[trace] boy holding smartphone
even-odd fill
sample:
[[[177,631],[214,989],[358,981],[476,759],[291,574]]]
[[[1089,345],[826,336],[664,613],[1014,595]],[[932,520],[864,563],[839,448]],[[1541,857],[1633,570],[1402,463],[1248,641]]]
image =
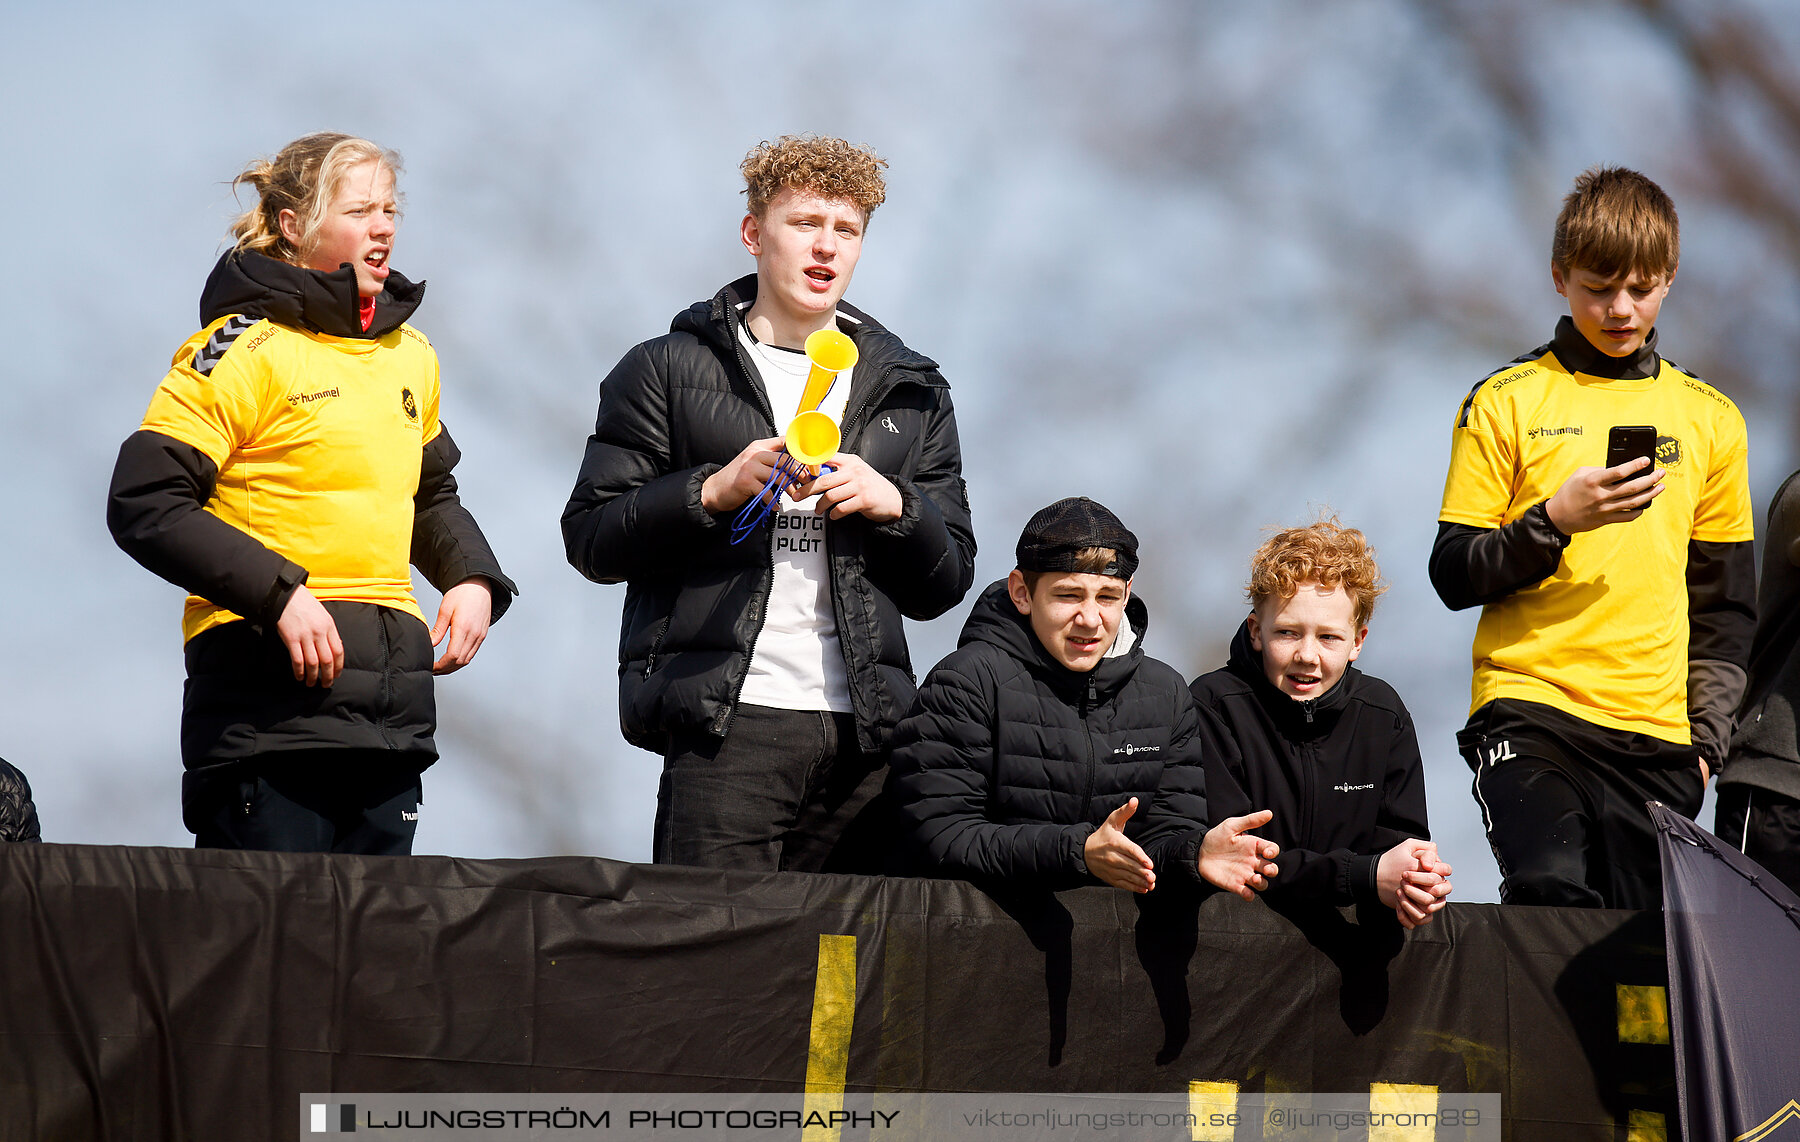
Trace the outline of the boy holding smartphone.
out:
[[[1680,242],[1674,205],[1655,183],[1633,170],[1597,167],[1578,178],[1557,219],[1552,254],[1552,281],[1570,305],[1552,340],[1478,382],[1459,406],[1430,575],[1436,590],[1451,609],[1484,606],[1474,645],[1471,717],[1458,738],[1503,878],[1501,897],[1506,903],[1635,908],[1662,906],[1657,837],[1644,803],[1656,799],[1692,817],[1729,740],[1755,626],[1755,577],[1744,421],[1729,398],[1658,355],[1654,325],[1677,269]],[[1655,456],[1599,468],[1613,427],[1654,426]]]

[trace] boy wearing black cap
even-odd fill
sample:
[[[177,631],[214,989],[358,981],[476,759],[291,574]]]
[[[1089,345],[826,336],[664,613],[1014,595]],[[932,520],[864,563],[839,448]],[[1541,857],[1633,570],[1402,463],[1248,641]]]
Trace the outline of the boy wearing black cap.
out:
[[[982,593],[962,633],[959,647],[927,676],[911,714],[897,728],[890,780],[915,872],[1061,890],[1096,881],[1142,893],[1155,887],[1159,873],[1215,885],[1252,899],[1276,872],[1277,847],[1248,833],[1270,819],[1267,811],[1222,822],[1209,831],[1195,709],[1177,671],[1143,653],[1147,609],[1130,593],[1138,540],[1110,511],[1086,497],[1055,502],[1032,517],[1017,545],[1017,569]]]

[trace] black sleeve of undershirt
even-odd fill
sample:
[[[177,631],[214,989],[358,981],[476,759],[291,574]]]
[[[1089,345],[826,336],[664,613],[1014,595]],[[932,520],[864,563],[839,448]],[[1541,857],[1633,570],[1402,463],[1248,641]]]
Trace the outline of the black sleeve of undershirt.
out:
[[[461,500],[453,470],[461,454],[446,428],[440,424],[439,434],[423,448],[419,486],[414,498],[415,511],[410,561],[440,593],[476,575],[488,580],[492,599],[491,621],[498,621],[518,592],[515,584],[504,574],[481,529]]]
[[[293,591],[306,581],[308,571],[203,508],[213,495],[218,470],[210,458],[192,446],[156,431],[140,430],[129,436],[120,449],[109,491],[107,522],[116,544],[153,573],[265,629],[273,629]]]
[[[1732,732],[1734,715],[1746,689],[1750,655],[1756,628],[1756,575],[1752,541],[1714,542],[1694,540],[1690,542],[1686,574],[1690,631],[1688,657],[1688,701],[1690,728],[1695,747],[1715,771],[1724,759]]]
[[[1532,506],[1517,519],[1496,529],[1441,521],[1429,562],[1429,577],[1440,598],[1453,611],[1497,601],[1519,589],[1539,582],[1554,573],[1570,540],[1549,521],[1545,501]]]

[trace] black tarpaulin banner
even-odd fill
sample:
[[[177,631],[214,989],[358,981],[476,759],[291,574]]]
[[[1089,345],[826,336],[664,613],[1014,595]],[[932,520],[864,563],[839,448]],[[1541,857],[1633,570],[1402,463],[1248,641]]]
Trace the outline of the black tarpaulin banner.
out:
[[[1662,863],[1678,1092],[1685,1136],[1691,1142],[1782,1142],[1800,1138],[1800,898],[1754,862],[1689,820],[1653,802]]]
[[[1198,904],[1159,891],[1145,899],[1102,888],[1000,900],[953,882],[648,867],[587,858],[487,861],[53,845],[0,846],[0,1139],[291,1139],[301,1092],[793,1092],[812,1083],[854,1091],[1207,1092],[1207,1098],[1271,1091],[1500,1093],[1508,1139],[1673,1137],[1676,1094],[1660,914],[1450,905],[1430,927],[1404,934],[1388,914],[1330,910],[1290,914],[1222,895]]]

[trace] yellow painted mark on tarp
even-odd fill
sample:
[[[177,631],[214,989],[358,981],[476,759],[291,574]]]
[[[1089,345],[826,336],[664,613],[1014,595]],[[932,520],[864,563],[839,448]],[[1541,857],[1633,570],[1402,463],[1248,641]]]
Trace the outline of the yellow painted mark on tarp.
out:
[[[1666,1118],[1663,1114],[1645,1110],[1630,1110],[1628,1117],[1627,1142],[1668,1142],[1668,1134]]]
[[[1437,1086],[1389,1083],[1371,1083],[1369,1106],[1372,1120],[1369,1131],[1369,1142],[1409,1142],[1434,1139],[1439,1090]]]
[[[1192,1142],[1230,1142],[1235,1136],[1235,1127],[1222,1121],[1235,1113],[1237,1096],[1239,1088],[1237,1082],[1216,1082],[1190,1081],[1188,1085],[1189,1101],[1189,1112],[1194,1119],[1191,1136]]]
[[[809,1117],[815,1112],[828,1119],[832,1111],[842,1110],[855,1005],[856,975],[856,937],[845,935],[820,935],[805,1085],[805,1113]],[[837,1128],[814,1125],[803,1129],[803,1142],[837,1142],[840,1132]]]
[[[1618,1040],[1625,1043],[1671,1044],[1666,988],[1654,985],[1630,985],[1617,983]]]

